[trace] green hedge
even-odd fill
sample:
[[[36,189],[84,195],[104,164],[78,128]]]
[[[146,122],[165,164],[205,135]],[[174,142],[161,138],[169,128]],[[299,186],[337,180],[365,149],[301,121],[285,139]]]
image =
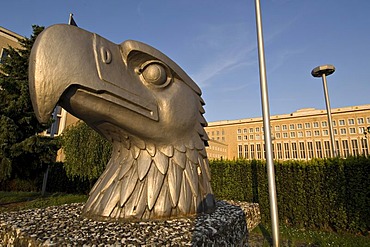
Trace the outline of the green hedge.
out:
[[[367,233],[370,229],[370,158],[361,156],[344,159],[316,159],[308,161],[299,161],[295,160],[275,162],[276,185],[277,191],[279,218],[280,222],[291,226],[305,228],[326,230],[345,231],[356,233]],[[270,225],[270,217],[267,170],[265,161],[249,160],[216,160],[210,162],[212,177],[212,187],[217,199],[228,199],[252,202],[258,202],[260,206],[262,221]]]

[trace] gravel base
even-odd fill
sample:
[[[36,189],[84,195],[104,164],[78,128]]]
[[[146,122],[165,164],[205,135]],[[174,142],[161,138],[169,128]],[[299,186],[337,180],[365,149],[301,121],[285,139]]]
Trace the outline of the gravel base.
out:
[[[133,222],[107,222],[95,221],[81,216],[81,211],[83,204],[70,204],[45,208],[4,213],[0,213],[0,246],[6,245],[26,246],[139,246],[247,246],[247,238],[248,234],[245,214],[242,208],[223,201],[217,201],[216,210],[213,214],[203,214],[190,218],[183,218],[159,221]]]

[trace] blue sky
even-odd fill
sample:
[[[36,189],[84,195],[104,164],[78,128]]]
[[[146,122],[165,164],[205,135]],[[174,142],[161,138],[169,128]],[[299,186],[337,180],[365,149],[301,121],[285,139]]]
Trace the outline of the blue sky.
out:
[[[180,65],[197,83],[202,88],[206,112],[205,116],[208,121],[227,120],[256,117],[262,116],[258,62],[254,0],[232,0],[228,1],[214,0],[146,0],[132,1],[114,0],[108,1],[86,0],[32,0],[4,1],[1,6],[0,25],[28,38],[32,32],[31,25],[49,26],[53,24],[68,22],[69,13],[73,13],[79,27],[98,34],[116,43],[129,39],[139,40],[160,50]],[[366,104],[370,104],[370,0],[261,0],[268,90],[271,115],[291,113],[301,108],[313,107],[319,109],[325,109],[325,104],[321,79],[312,77],[310,73],[314,67],[324,64],[333,64],[336,68],[336,72],[327,78],[330,99],[332,108]]]

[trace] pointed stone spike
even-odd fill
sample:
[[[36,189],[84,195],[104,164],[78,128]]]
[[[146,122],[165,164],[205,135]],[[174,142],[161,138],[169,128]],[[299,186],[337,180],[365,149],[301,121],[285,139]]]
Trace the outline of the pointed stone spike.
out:
[[[133,192],[136,186],[138,181],[137,166],[136,161],[132,161],[136,164],[133,165],[131,170],[124,176],[120,182],[121,186],[120,195],[120,206],[123,207],[126,202]]]
[[[209,169],[209,163],[208,159],[199,159],[202,163],[203,161],[204,169],[206,172],[207,176],[210,182],[211,178],[211,173]]]
[[[200,138],[199,138],[194,141],[194,145],[196,150],[200,150],[204,149],[204,143],[202,139]]]
[[[169,165],[168,172],[168,185],[171,199],[173,208],[174,207],[176,207],[178,203],[181,188],[181,184],[183,176],[183,169],[176,164],[172,161]]]
[[[207,157],[207,153],[205,148],[201,150],[199,150],[199,156],[200,154],[199,159],[204,158],[205,158]]]
[[[131,152],[128,151],[125,157],[120,163],[121,168],[118,177],[118,178],[120,181],[125,174],[130,170],[134,162],[134,160]]]
[[[167,145],[169,146],[165,146],[159,147],[159,150],[168,157],[172,157],[173,156],[174,148],[172,145]]]
[[[146,148],[145,142],[142,140],[134,136],[130,136],[130,139],[133,145],[138,147],[139,148],[143,150]]]
[[[155,164],[158,169],[162,174],[166,174],[168,167],[169,162],[169,158],[161,152],[157,152],[155,156],[152,158]]]
[[[98,211],[98,215],[103,216],[102,213],[103,213],[106,206],[107,206],[108,200],[110,197],[112,193],[113,189],[113,186],[114,188],[115,184],[110,184],[110,185],[103,193],[102,191],[103,196],[99,204]]]
[[[114,184],[112,184],[113,189],[110,195],[105,204],[105,206],[100,216],[109,217],[114,209],[115,208],[116,208],[120,198],[120,195],[119,190],[121,186],[120,185],[116,180]],[[105,198],[103,196],[102,203],[104,203]]]
[[[172,207],[171,206],[171,201],[169,192],[168,183],[165,181],[163,185],[159,195],[156,203],[154,207],[154,214],[158,217],[169,217],[171,214]]]
[[[194,145],[193,141],[192,140],[188,143],[184,145],[188,148],[187,149],[193,150],[195,148]]]
[[[172,158],[176,164],[177,164],[184,169],[185,169],[186,163],[186,157],[185,153],[181,152],[180,152],[175,149],[174,154]]]
[[[132,145],[131,149],[130,149],[132,153],[133,158],[136,159],[139,157],[141,150],[141,149],[134,145]]]
[[[145,176],[146,176],[148,172],[152,162],[152,158],[148,152],[144,150],[140,153],[140,154],[137,159],[138,165],[138,172],[139,180],[143,180]]]
[[[189,161],[188,160],[186,167],[184,171],[186,179],[188,180],[190,187],[192,192],[195,197],[199,194],[198,187],[198,182],[199,182],[198,178],[197,169],[196,165]]]
[[[155,204],[163,184],[164,178],[165,176],[160,172],[159,171],[155,165],[151,165],[151,167],[148,173],[147,179],[148,193],[148,207],[151,211]]]
[[[117,167],[115,167],[119,165],[113,165],[111,166],[106,168],[107,170],[107,172],[102,180],[100,184],[97,188],[100,192],[104,192],[112,183],[117,177],[120,169]]]
[[[200,96],[199,98],[202,105],[205,105],[205,103],[202,97]]]
[[[178,204],[179,212],[180,210],[181,214],[188,214],[190,210],[190,208],[192,201],[192,195],[191,191],[190,186],[186,178],[183,177],[182,180],[181,184],[180,193]],[[185,176],[184,174],[183,176]]]
[[[177,151],[185,153],[186,151],[186,146],[184,144],[180,143],[178,145],[177,143],[174,147],[176,151],[177,149]]]
[[[149,154],[153,157],[156,155],[156,146],[153,144],[147,143],[146,145],[146,149]]]
[[[145,183],[139,181],[135,190],[125,205],[125,214],[126,218],[135,218],[140,219],[147,205],[146,201],[147,197],[147,187]],[[145,194],[145,200],[142,199]]]
[[[192,151],[192,149],[188,149],[186,153],[186,157],[195,164],[199,163],[198,162],[198,151],[193,149]]]

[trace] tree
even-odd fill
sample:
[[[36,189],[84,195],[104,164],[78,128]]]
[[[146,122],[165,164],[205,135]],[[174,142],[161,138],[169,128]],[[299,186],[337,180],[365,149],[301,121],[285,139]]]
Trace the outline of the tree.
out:
[[[93,130],[84,122],[78,122],[78,123],[68,128],[63,132],[61,140],[63,149],[65,156],[64,165],[67,175],[71,178],[78,177],[83,179],[87,179],[91,182],[97,179],[102,173],[111,155],[112,147],[111,143],[98,134],[97,132]]]
[[[28,61],[32,46],[35,41],[37,36],[45,28],[37,26],[33,26],[33,33],[30,38],[19,39],[22,49],[16,49],[9,46],[7,50],[8,57],[5,58],[0,68],[0,182],[12,179],[34,180],[45,171],[47,165],[55,161],[56,152],[59,148],[58,141],[49,137],[39,135],[39,133],[50,127],[51,122],[47,125],[41,125],[36,118],[32,106],[29,93],[28,70]]]

